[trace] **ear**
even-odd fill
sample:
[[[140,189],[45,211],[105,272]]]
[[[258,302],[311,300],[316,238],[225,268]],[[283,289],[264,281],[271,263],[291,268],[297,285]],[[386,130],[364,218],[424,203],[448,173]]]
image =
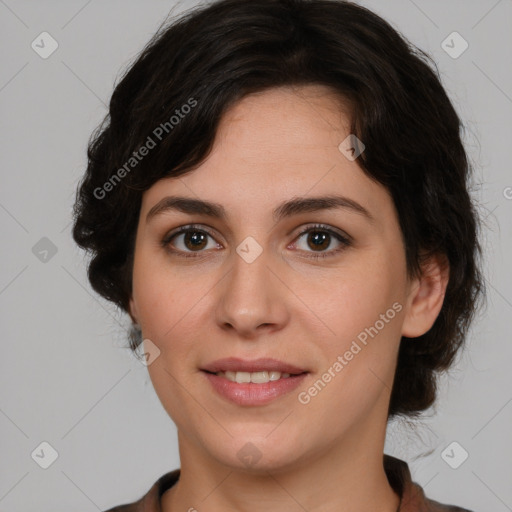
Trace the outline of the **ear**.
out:
[[[431,328],[437,318],[442,307],[449,278],[449,263],[447,257],[441,254],[436,254],[422,264],[422,275],[412,280],[407,301],[406,311],[402,328],[402,335],[406,337],[413,338],[423,335]]]

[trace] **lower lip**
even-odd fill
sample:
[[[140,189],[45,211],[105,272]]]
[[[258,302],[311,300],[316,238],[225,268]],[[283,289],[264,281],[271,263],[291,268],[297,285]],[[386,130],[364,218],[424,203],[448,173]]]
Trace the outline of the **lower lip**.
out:
[[[247,406],[254,406],[267,404],[273,400],[290,392],[297,388],[304,380],[308,373],[293,375],[287,378],[281,378],[276,381],[271,381],[267,383],[237,383],[211,373],[203,372],[217,393],[238,405]]]

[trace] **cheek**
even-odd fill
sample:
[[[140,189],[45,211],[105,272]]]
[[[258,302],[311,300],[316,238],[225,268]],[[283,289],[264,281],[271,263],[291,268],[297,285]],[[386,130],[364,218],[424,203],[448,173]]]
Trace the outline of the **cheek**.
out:
[[[200,408],[195,400],[191,400],[189,389],[192,383],[187,380],[188,375],[180,373],[180,366],[174,366],[170,365],[165,352],[162,352],[160,356],[151,363],[147,368],[154,390],[166,412],[179,428],[183,428],[188,431],[190,418],[197,418],[193,421],[200,423],[202,413],[204,416],[204,411]],[[172,359],[179,359],[179,356],[173,352]]]
[[[135,259],[133,270],[133,295],[144,336],[155,339],[155,343],[165,338],[177,323],[187,319],[203,296],[207,293],[208,287],[203,280],[197,279],[193,274],[167,262],[161,255],[150,254],[149,250],[140,250]]]
[[[400,339],[403,306],[400,291],[401,284],[399,276],[393,274],[391,267],[386,268],[381,259],[380,265],[363,265],[359,268],[352,268],[350,273],[330,282],[331,290],[327,298],[317,297],[316,303],[325,306],[319,316],[331,331],[329,336],[319,338],[319,345],[324,356],[322,372],[330,370],[337,375],[333,380],[335,384],[331,386],[332,399],[341,404],[352,403],[354,397],[360,396],[360,391],[366,389],[366,398],[371,402],[382,390],[383,386],[391,387]]]
[[[327,337],[318,337],[319,356],[322,361],[312,388],[304,389],[305,394],[304,399],[311,398],[311,414],[320,421],[340,423],[339,428],[346,422],[350,423],[356,417],[363,417],[368,414],[379,400],[391,390],[400,338],[400,312],[403,308],[398,295],[394,293],[392,283],[385,279],[369,281],[362,285],[355,275],[336,288],[337,292],[332,294],[331,310],[321,317],[335,334]]]
[[[328,283],[329,291],[323,294],[315,294],[312,303],[321,305],[320,315],[335,333],[336,337],[344,339],[352,338],[367,327],[371,326],[378,320],[380,315],[385,313],[400,296],[390,276],[384,270],[377,272],[365,268],[351,268],[350,272],[340,274],[338,278],[332,276]]]

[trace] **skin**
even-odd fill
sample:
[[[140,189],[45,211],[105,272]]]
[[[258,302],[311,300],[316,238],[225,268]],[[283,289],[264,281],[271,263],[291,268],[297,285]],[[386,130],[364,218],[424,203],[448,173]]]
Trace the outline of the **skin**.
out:
[[[367,178],[356,162],[345,158],[337,147],[349,133],[349,118],[342,102],[325,86],[310,85],[297,88],[277,88],[244,97],[222,117],[212,153],[199,167],[182,177],[161,179],[144,193],[136,238],[130,316],[141,325],[142,334],[159,348],[161,354],[147,367],[160,402],[177,426],[181,469],[180,480],[162,496],[163,512],[192,509],[216,511],[368,511],[396,512],[400,498],[391,489],[382,464],[389,400],[401,336],[417,337],[430,329],[441,309],[449,273],[439,258],[433,258],[421,277],[409,279],[406,272],[405,252],[395,208],[387,189]],[[238,406],[217,395],[199,368],[217,359],[232,356],[248,359],[274,357],[310,371],[301,388],[262,406]],[[372,326],[396,302],[403,308],[307,405],[299,402],[296,396],[318,380],[366,327]],[[271,210],[289,198],[319,196],[338,193],[360,203],[376,218],[374,223],[347,208],[299,214],[274,223]],[[179,195],[222,203],[227,212],[228,221],[170,210],[146,222],[147,212],[167,195]],[[193,223],[210,230],[199,257],[184,258],[161,246],[161,241],[176,228]],[[332,235],[320,251],[332,255],[318,261],[309,256],[319,254],[310,236],[298,233],[316,222],[350,236],[353,243],[334,255],[342,244]],[[235,250],[248,235],[255,239],[264,252],[249,264]],[[262,453],[259,462],[248,468],[236,454],[249,441]],[[181,254],[198,254],[181,233],[169,245]]]

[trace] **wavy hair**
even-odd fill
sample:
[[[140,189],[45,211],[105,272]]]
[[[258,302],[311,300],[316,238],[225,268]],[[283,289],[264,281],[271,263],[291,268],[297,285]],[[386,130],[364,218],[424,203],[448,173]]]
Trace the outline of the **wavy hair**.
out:
[[[331,87],[351,108],[351,132],[364,142],[366,150],[355,160],[365,174],[388,189],[394,201],[404,241],[408,276],[418,276],[424,259],[437,252],[446,256],[451,268],[442,309],[430,331],[412,341],[402,338],[387,417],[398,415],[414,416],[432,405],[436,398],[436,373],[449,368],[464,340],[485,288],[480,268],[479,219],[469,192],[471,169],[460,135],[463,126],[442,85],[436,65],[429,56],[409,42],[376,13],[350,2],[333,0],[221,0],[187,11],[169,25],[164,22],[115,86],[106,117],[89,139],[87,168],[77,190],[74,212],[73,239],[91,255],[87,276],[95,291],[128,313],[132,286],[133,250],[142,194],[161,178],[180,176],[197,168],[211,151],[219,122],[226,110],[245,95],[275,87],[319,84]],[[156,145],[142,159],[133,156],[149,142],[148,136]],[[133,330],[129,346],[134,350],[141,341],[140,332]]]

